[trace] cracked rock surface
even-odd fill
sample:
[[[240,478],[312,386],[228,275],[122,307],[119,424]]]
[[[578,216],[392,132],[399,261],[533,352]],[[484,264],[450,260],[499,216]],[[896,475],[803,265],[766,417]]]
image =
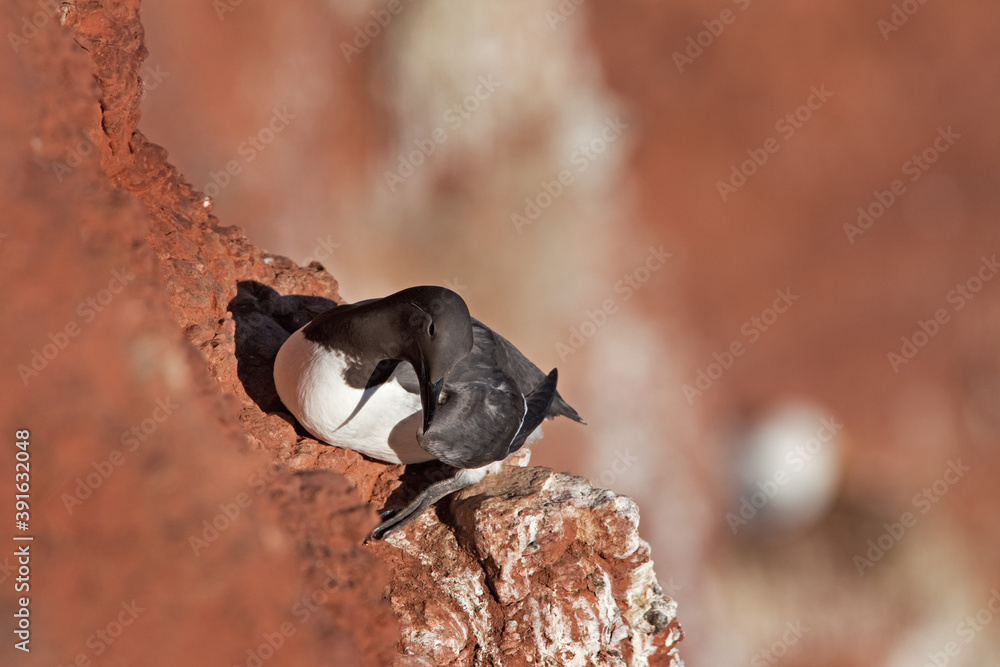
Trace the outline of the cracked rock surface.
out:
[[[638,510],[630,499],[594,487],[581,478],[552,473],[549,469],[508,467],[504,472],[458,494],[451,504],[453,530],[446,529],[435,517],[421,518],[413,529],[391,536],[387,542],[402,551],[407,573],[397,575],[390,586],[390,598],[401,619],[404,649],[412,656],[432,656],[432,664],[589,665],[630,666],[681,664],[675,648],[681,637],[674,602],[663,596],[653,573],[648,545],[637,536]],[[421,591],[420,581],[434,581],[447,596],[423,614],[414,614],[413,591]],[[448,642],[441,642],[435,627],[453,628]],[[471,662],[462,654],[474,642],[479,649]]]
[[[106,664],[252,664],[268,653],[278,665],[679,665],[677,606],[658,588],[647,544],[638,537],[639,511],[631,500],[547,469],[513,466],[448,499],[384,542],[363,542],[377,522],[375,510],[403,504],[425,485],[450,473],[441,464],[388,465],[318,442],[299,429],[277,398],[270,373],[275,353],[287,335],[339,300],[336,281],[316,262],[304,268],[253,246],[238,229],[211,216],[211,202],[185,182],[162,150],[139,133],[140,70],[146,54],[138,0],[80,0],[65,4],[0,70],[17,105],[3,105],[2,191],[8,213],[32,224],[3,230],[4,280],[24,287],[5,304],[12,319],[26,324],[7,334],[5,368],[15,368],[65,326],[80,300],[105,288],[113,269],[133,277],[128,286],[44,373],[23,382],[12,372],[0,382],[9,401],[0,410],[5,428],[33,427],[39,439],[39,494],[46,519],[38,535],[39,567],[51,575],[35,594],[40,664],[70,664],[79,656],[97,659],[89,634],[106,626],[121,603],[136,600],[144,614],[106,650]],[[93,148],[70,173],[52,172],[69,141],[88,136]],[[70,501],[77,481],[111,460],[122,460],[76,506]],[[39,10],[37,2],[15,2],[2,20],[5,35]],[[120,453],[130,426],[154,423],[135,452]],[[154,405],[177,406],[163,422],[149,420]],[[10,608],[10,587],[4,587],[0,603]],[[7,664],[12,648],[3,646],[0,662]]]

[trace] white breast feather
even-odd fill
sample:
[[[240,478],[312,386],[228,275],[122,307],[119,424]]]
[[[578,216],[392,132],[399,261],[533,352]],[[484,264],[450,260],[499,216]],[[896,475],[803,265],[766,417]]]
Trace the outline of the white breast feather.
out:
[[[394,463],[413,463],[434,459],[415,441],[422,415],[419,395],[409,393],[393,378],[373,390],[364,390],[350,387],[343,377],[348,362],[342,353],[330,351],[307,339],[300,328],[283,344],[275,360],[274,373],[277,392],[285,406],[293,413],[304,428],[319,439],[330,444],[351,449],[376,459]],[[363,398],[368,398],[357,413],[351,416]]]

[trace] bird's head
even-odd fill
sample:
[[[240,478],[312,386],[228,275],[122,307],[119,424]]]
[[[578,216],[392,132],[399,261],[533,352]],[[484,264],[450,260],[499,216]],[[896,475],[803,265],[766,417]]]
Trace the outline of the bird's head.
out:
[[[426,431],[433,419],[445,377],[455,364],[469,353],[473,345],[472,321],[467,305],[458,294],[445,288],[425,286],[406,289],[393,295],[403,306],[400,310],[402,320],[399,324],[400,338],[399,344],[400,350],[399,357],[409,362],[416,372],[419,384],[423,414],[423,430]]]

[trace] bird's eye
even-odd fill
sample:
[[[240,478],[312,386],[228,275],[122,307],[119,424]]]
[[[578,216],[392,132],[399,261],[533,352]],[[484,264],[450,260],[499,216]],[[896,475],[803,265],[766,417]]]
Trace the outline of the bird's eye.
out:
[[[435,333],[435,327],[433,322],[431,322],[428,327],[427,332],[430,337],[433,337]]]

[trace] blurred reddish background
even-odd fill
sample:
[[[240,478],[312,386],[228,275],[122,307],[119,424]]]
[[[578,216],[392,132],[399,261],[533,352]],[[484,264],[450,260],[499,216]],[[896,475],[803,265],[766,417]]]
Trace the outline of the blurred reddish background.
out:
[[[560,367],[561,391],[590,423],[555,422],[534,450],[533,462],[580,474],[638,500],[661,581],[679,601],[689,665],[999,665],[1000,529],[999,521],[1000,325],[998,143],[1000,6],[994,3],[844,2],[514,2],[466,5],[436,1],[239,3],[178,0],[143,4],[149,54],[141,127],[195,186],[212,196],[221,222],[241,225],[254,243],[303,263],[317,259],[337,278],[348,301],[378,296],[412,284],[444,284],[463,294],[474,314],[507,336],[543,368]]]

